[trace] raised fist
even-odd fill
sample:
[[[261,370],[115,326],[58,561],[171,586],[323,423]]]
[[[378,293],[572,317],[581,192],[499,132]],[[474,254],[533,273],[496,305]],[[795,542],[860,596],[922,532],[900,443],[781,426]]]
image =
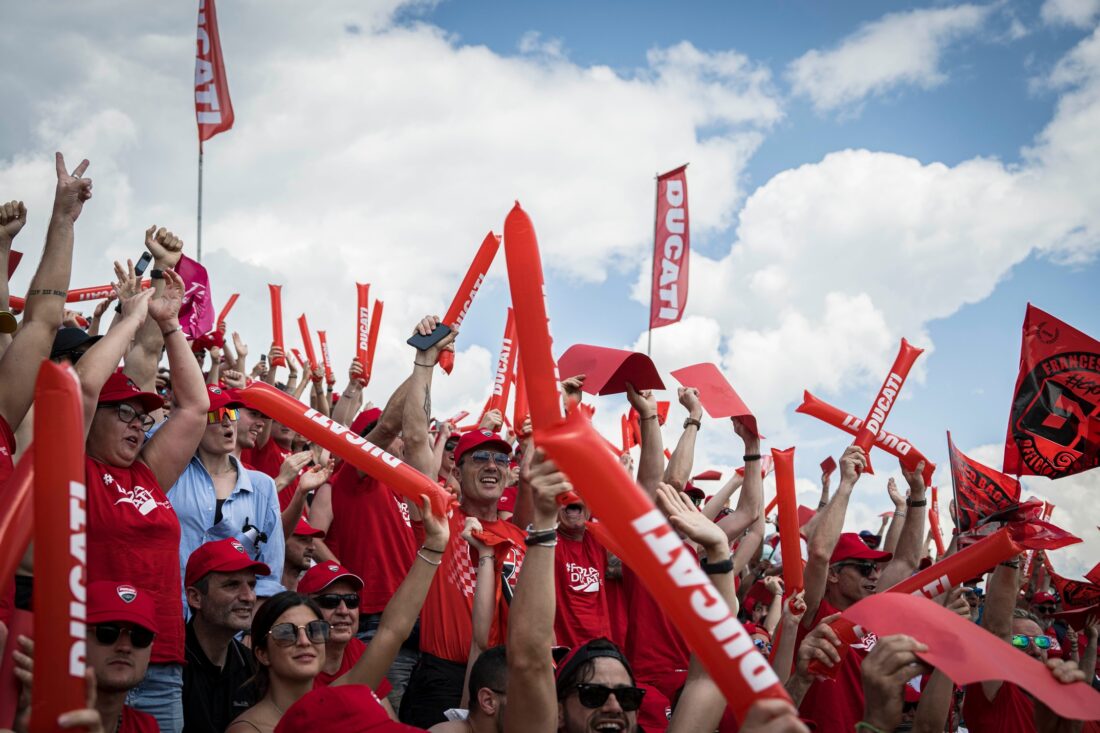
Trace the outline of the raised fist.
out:
[[[13,240],[25,224],[27,217],[27,210],[22,201],[11,201],[0,206],[0,242]]]
[[[157,229],[155,224],[145,231],[145,246],[153,256],[158,269],[174,268],[178,262],[182,254],[183,243],[181,239],[163,227]]]

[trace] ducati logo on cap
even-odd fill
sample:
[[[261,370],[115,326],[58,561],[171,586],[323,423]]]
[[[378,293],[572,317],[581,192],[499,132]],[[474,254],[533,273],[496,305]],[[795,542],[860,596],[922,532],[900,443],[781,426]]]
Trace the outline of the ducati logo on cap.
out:
[[[331,565],[331,564],[327,566],[327,567],[329,571],[334,573],[339,571],[339,566],[337,565]]]
[[[122,600],[126,603],[131,603],[137,598],[137,590],[133,586],[127,585],[120,585],[116,587],[116,592],[120,598]]]
[[[211,387],[210,390],[211,393],[220,395],[221,393],[222,395],[222,391],[220,388],[216,387]]]
[[[245,548],[236,540],[232,540],[231,545],[240,553],[245,554],[246,552]]]
[[[481,431],[484,437],[493,437],[493,435],[492,431],[486,430],[484,429]]]

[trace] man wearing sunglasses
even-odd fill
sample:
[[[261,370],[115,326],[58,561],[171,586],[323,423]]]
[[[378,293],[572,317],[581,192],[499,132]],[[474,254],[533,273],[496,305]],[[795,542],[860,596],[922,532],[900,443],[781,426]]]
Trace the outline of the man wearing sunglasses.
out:
[[[185,569],[191,553],[206,543],[231,537],[245,547],[247,555],[270,569],[257,580],[256,595],[268,598],[283,589],[280,582],[284,560],[285,543],[279,504],[273,479],[263,473],[246,469],[235,455],[237,439],[237,421],[242,404],[225,390],[213,385],[207,387],[210,403],[206,418],[206,427],[196,452],[179,478],[167,493],[178,516],[182,534],[179,549],[180,566]]]
[[[1058,596],[1050,591],[1038,591],[1033,594],[1030,602],[1031,611],[1038,620],[1045,633],[1051,640],[1051,646],[1048,656],[1055,658],[1064,658],[1066,650],[1063,643],[1071,632],[1065,622],[1053,616],[1060,610]]]
[[[230,538],[203,544],[188,557],[184,580],[191,617],[186,626],[185,649],[187,660],[183,675],[183,704],[186,733],[222,733],[233,719],[256,703],[256,690],[249,682],[255,671],[252,652],[235,638],[241,632],[250,628],[256,601],[257,575],[267,575],[271,571],[268,566],[249,557],[244,546],[235,539]]]
[[[492,562],[499,573],[492,625],[487,645],[494,646],[503,642],[502,627],[525,553],[525,531],[499,517],[499,502],[507,481],[512,446],[493,431],[480,428],[463,434],[455,447],[454,458],[459,477],[461,501],[450,517],[450,540],[437,561],[442,564],[421,611],[420,660],[410,679],[401,710],[401,721],[425,729],[445,720],[444,710],[460,706],[472,636],[472,610],[478,561],[471,559],[470,545],[461,537],[467,516],[477,518],[495,551],[482,562]],[[413,370],[404,404],[402,433],[406,462],[434,481],[437,474],[428,425],[431,412],[431,379],[440,353],[454,343],[455,331],[430,347],[415,352]],[[427,337],[439,324],[439,319],[428,315],[417,324],[416,333]],[[409,507],[418,540],[424,536],[419,511],[411,503]],[[555,537],[553,518],[548,525],[530,528],[538,537]]]

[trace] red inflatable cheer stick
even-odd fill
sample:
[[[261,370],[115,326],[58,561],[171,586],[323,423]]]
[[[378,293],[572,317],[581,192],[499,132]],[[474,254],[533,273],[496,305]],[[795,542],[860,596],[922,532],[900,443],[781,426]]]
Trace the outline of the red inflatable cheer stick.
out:
[[[932,565],[889,588],[885,592],[906,593],[934,598],[951,588],[979,575],[1022,552],[1024,548],[1013,540],[1010,529],[1006,527],[982,539],[970,546]]]
[[[938,487],[933,486],[931,489],[931,504],[928,510],[930,527],[937,552],[937,558],[942,557],[945,553],[945,549],[939,521],[938,492]]]
[[[508,308],[507,313],[505,330],[497,366],[497,370],[489,402],[485,412],[496,408],[503,414],[509,399],[514,371],[516,354],[516,340],[513,308]]]
[[[273,345],[278,347],[285,352],[283,356],[276,356],[271,359],[271,367],[286,366],[285,347],[283,335],[283,326],[281,296],[281,285],[275,285],[269,284],[270,299],[272,322],[272,339]]]
[[[529,407],[527,399],[526,385],[519,352],[519,345],[517,340],[516,346],[515,385],[515,397],[513,405],[513,417],[512,421],[513,431],[518,435],[522,435],[524,422],[529,414]]]
[[[501,238],[490,231],[483,241],[449,308],[442,322],[454,330],[458,330],[467,314],[468,310],[485,279],[500,246]],[[445,373],[450,374],[453,368],[454,356],[453,351],[444,351],[439,356],[438,363]]]
[[[297,320],[303,342],[308,363],[308,367],[311,372],[319,367],[312,341],[307,319],[306,314],[301,314]]]
[[[903,338],[896,358],[874,401],[857,433],[853,444],[859,446],[867,455],[877,439],[894,405],[912,365],[923,350],[912,346]]]
[[[433,515],[443,517],[453,502],[453,497],[434,482],[396,457],[358,436],[345,426],[333,421],[266,383],[254,382],[238,393],[243,402],[297,432],[376,479],[385,483],[419,506],[421,495],[427,495],[431,501]]]
[[[930,461],[906,439],[889,433],[880,429],[875,440],[878,447],[899,458],[906,470],[913,471],[922,460],[925,464],[923,475],[926,485],[930,487],[935,464]],[[856,435],[864,421],[823,401],[806,391],[803,403],[795,411],[809,415],[851,434]]]
[[[4,487],[4,499],[0,504],[0,597],[5,597],[16,571],[33,535],[34,515],[33,494],[32,490],[34,478],[34,444],[28,446]]]
[[[804,588],[800,533],[799,529],[798,508],[795,485],[794,458],[794,447],[784,450],[771,449],[774,461],[779,512],[778,525],[783,564],[784,594],[793,595]]]
[[[366,283],[356,283],[357,295],[356,322],[357,334],[355,355],[361,366],[365,369],[369,344],[370,325],[369,302],[369,293],[370,285]],[[360,381],[364,382],[364,377],[360,377]]]
[[[320,330],[317,332],[321,351],[323,364],[325,375],[325,381],[330,387],[334,385],[336,380],[331,364],[330,355],[327,342],[327,336],[325,331]]]
[[[85,707],[86,603],[86,495],[84,469],[84,423],[80,385],[72,369],[45,360],[40,368],[35,388],[36,414],[50,418],[35,420],[34,491],[35,538],[34,549],[35,584],[33,589],[35,654],[34,667],[35,677],[42,682],[33,686],[30,731],[55,731],[58,716],[65,712]]]
[[[364,385],[369,384],[372,372],[374,355],[377,343],[384,302],[376,299],[372,311],[368,345],[364,367]]]
[[[229,313],[239,298],[239,293],[233,293],[216,317],[215,331],[221,330],[221,326],[225,321]]]

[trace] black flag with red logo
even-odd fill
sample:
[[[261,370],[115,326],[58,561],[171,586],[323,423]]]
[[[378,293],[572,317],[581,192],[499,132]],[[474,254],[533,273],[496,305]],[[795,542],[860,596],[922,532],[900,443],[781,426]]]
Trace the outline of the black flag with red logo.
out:
[[[1100,604],[1100,586],[1088,582],[1065,578],[1055,573],[1048,567],[1052,583],[1057,591],[1064,609],[1086,608]]]
[[[1020,370],[1011,407],[1004,454],[1004,472],[1016,475],[1040,475],[1055,479],[1077,474],[1100,465],[1100,342],[1028,303],[1023,329]]]
[[[961,532],[970,531],[987,517],[1018,505],[1020,501],[1021,486],[1017,480],[992,469],[969,458],[955,447],[949,431],[947,435],[950,461],[955,497],[957,520]]]

